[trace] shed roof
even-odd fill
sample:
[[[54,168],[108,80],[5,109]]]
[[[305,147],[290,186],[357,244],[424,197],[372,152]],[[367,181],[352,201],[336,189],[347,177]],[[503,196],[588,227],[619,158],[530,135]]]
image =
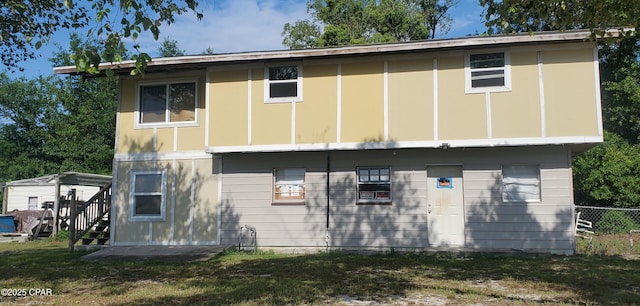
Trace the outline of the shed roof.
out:
[[[524,33],[507,35],[483,36],[471,36],[459,38],[427,40],[382,44],[374,44],[324,48],[319,48],[292,50],[265,51],[186,56],[163,58],[156,58],[147,64],[146,72],[173,71],[179,70],[198,69],[225,64],[259,62],[282,60],[298,60],[307,59],[386,54],[457,49],[482,48],[510,45],[539,44],[586,41],[593,37],[592,32],[585,30],[571,30],[573,31]],[[120,63],[104,63],[99,66],[100,70],[114,69],[118,73],[127,73],[130,69],[135,68],[135,61],[124,61]],[[75,66],[54,67],[55,74],[78,74]],[[619,30],[611,30],[606,33],[610,36],[619,36]]]
[[[12,181],[5,183],[4,186],[55,186],[55,180],[58,176],[61,185],[70,185],[93,186],[100,187],[111,183],[112,177],[107,175],[73,172],[65,172],[60,174],[55,174],[32,178]]]

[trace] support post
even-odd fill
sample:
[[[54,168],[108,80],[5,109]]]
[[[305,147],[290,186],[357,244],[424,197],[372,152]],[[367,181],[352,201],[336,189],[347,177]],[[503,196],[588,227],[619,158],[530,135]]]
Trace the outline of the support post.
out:
[[[55,238],[59,230],[59,222],[60,200],[60,176],[59,174],[55,176],[55,194],[53,212],[53,230],[52,234]]]
[[[75,240],[76,230],[77,206],[76,197],[76,189],[74,188],[69,191],[70,201],[70,205],[69,210],[70,208],[69,231],[69,251],[72,252],[74,251]]]

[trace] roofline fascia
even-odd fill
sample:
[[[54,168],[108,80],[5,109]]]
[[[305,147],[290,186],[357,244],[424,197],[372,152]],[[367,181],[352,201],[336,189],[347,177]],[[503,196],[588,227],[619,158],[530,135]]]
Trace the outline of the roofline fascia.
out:
[[[508,35],[484,36],[475,36],[447,39],[404,42],[385,44],[361,45],[324,48],[246,52],[159,58],[154,59],[147,63],[147,68],[200,64],[213,65],[217,64],[287,59],[291,60],[335,56],[360,55],[401,52],[420,51],[425,51],[441,49],[480,47],[509,44],[566,42],[587,41],[592,37],[592,32],[588,30],[571,30],[573,31],[521,33]],[[100,71],[111,69],[117,70],[135,68],[135,61],[130,60],[119,63],[103,63],[98,66]],[[54,74],[79,74],[75,66],[54,67]],[[621,30],[607,30],[604,37],[619,37],[622,31],[631,31],[625,28]]]

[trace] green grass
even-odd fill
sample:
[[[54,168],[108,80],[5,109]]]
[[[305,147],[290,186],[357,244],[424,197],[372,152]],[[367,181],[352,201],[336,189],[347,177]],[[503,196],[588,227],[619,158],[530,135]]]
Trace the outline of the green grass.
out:
[[[55,241],[0,244],[0,288],[51,288],[54,296],[0,297],[1,304],[125,305],[137,304],[148,305],[238,304],[243,305],[268,304],[312,305],[369,303],[373,302],[396,304],[503,304],[516,305],[539,304],[632,304],[640,302],[640,261],[617,256],[579,255],[570,257],[550,256],[482,256],[465,258],[407,253],[395,253],[372,255],[349,255],[336,253],[305,255],[288,255],[265,252],[250,254],[229,252],[205,262],[116,261],[86,262],[79,259],[84,253],[68,253],[65,242]]]

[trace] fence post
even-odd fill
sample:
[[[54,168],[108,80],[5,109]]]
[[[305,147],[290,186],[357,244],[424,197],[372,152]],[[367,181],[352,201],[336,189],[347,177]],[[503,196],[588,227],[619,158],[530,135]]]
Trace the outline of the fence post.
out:
[[[76,230],[77,206],[76,195],[76,189],[72,189],[69,191],[70,199],[70,208],[69,231],[69,251],[72,252],[74,251],[75,238]]]

